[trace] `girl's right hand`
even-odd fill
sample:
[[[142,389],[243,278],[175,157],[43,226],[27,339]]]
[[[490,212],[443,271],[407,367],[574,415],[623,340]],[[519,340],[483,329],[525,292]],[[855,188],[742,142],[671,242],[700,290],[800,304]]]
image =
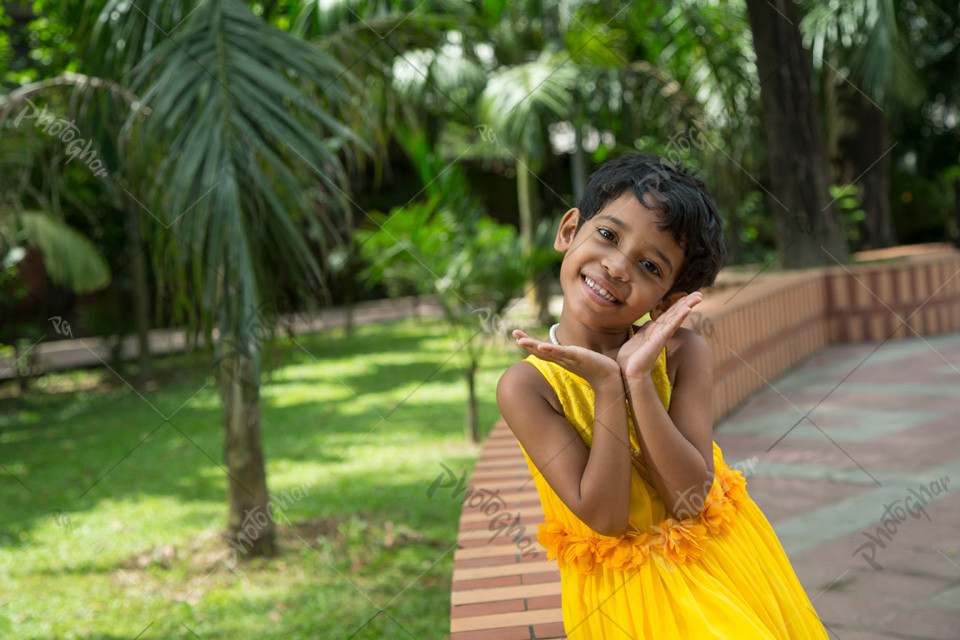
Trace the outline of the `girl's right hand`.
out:
[[[555,345],[551,342],[540,341],[530,337],[521,330],[517,329],[511,332],[518,345],[542,360],[553,362],[584,379],[595,389],[601,384],[615,381],[622,386],[621,371],[620,366],[617,361],[603,354],[578,346]]]
[[[642,325],[633,337],[628,340],[619,350],[617,360],[627,383],[636,378],[647,378],[661,352],[669,339],[673,336],[694,307],[703,300],[702,292],[696,291],[679,299],[656,319]]]

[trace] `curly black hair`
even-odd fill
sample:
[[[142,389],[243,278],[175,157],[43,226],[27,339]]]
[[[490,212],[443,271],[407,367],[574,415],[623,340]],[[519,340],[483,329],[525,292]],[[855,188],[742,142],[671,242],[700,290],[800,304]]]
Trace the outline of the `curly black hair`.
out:
[[[632,189],[639,202],[660,215],[658,230],[670,232],[684,251],[684,261],[668,294],[676,292],[692,292],[712,284],[726,257],[726,251],[723,239],[723,224],[716,205],[702,180],[689,168],[679,163],[672,163],[654,153],[630,153],[607,162],[600,166],[592,176],[578,205],[579,217],[576,230],[628,190]]]

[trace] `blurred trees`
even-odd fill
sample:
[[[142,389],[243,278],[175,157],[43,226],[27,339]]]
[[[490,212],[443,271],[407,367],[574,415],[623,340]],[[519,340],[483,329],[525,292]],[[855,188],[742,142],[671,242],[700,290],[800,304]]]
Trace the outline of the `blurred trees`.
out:
[[[785,247],[789,225],[774,225],[779,204],[763,198],[780,178],[766,168],[770,144],[761,133],[760,82],[746,4],[693,1],[624,4],[610,0],[490,0],[467,2],[388,0],[306,0],[294,2],[248,2],[254,15],[307,40],[349,67],[368,117],[352,121],[356,134],[379,150],[371,156],[352,154],[353,178],[379,189],[400,158],[390,154],[395,122],[415,122],[426,131],[432,147],[449,161],[471,162],[476,169],[516,181],[520,228],[527,230],[539,211],[551,218],[576,202],[591,167],[612,154],[642,147],[702,168],[725,214],[732,262],[770,259],[775,245]],[[831,185],[856,184],[865,215],[856,249],[893,243],[900,228],[906,240],[955,237],[952,168],[957,166],[956,109],[957,8],[924,0],[839,0],[784,6],[805,39],[800,54],[813,64],[816,103]],[[89,21],[70,6],[45,0],[35,4],[43,15],[29,23],[29,33],[12,28],[10,15],[2,22],[12,49],[1,62],[8,83],[51,77],[62,70],[75,70]],[[160,35],[145,31],[108,58],[133,59],[132,50],[149,48]],[[182,2],[155,7],[149,2],[147,14],[156,21],[185,16]],[[916,189],[903,189],[907,177],[916,182]],[[86,8],[117,5],[101,0]],[[15,24],[24,25],[22,8]],[[896,192],[889,196],[893,174]]]
[[[856,184],[865,209],[863,247],[868,248],[890,246],[896,242],[890,204],[890,152],[893,146],[889,118],[919,104],[922,87],[914,63],[915,55],[899,22],[897,4],[890,0],[861,0],[856,2],[809,3],[801,27],[812,50],[814,66],[818,70],[830,167],[836,184]]]

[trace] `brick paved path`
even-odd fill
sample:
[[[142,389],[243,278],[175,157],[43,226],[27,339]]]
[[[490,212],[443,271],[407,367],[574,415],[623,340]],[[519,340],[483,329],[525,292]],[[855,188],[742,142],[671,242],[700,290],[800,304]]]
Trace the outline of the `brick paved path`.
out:
[[[960,334],[876,343],[832,346],[783,377],[773,381],[716,427],[715,437],[729,463],[744,470],[751,495],[771,521],[806,590],[832,637],[841,640],[960,640]],[[511,517],[520,516],[513,533],[490,539],[506,517],[483,513],[484,504],[463,510],[453,578],[451,640],[561,638],[558,572],[540,551],[534,555],[523,544],[523,536],[534,537],[542,514],[519,449],[509,430],[501,423],[487,442],[471,481],[475,490],[499,491]]]

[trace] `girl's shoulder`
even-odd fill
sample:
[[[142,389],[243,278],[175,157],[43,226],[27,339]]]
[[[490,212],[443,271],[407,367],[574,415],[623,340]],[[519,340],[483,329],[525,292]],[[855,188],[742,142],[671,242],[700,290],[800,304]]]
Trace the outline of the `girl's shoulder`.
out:
[[[682,373],[688,370],[707,368],[712,371],[712,357],[708,342],[702,335],[694,331],[681,327],[675,333],[668,341],[666,345],[666,362],[668,378],[672,387],[674,386],[678,377],[678,371]]]
[[[505,404],[514,405],[528,403],[535,399],[544,399],[559,415],[564,415],[563,409],[556,392],[545,377],[532,363],[525,359],[517,362],[510,366],[502,375],[498,383],[496,395],[498,404],[502,413]]]

